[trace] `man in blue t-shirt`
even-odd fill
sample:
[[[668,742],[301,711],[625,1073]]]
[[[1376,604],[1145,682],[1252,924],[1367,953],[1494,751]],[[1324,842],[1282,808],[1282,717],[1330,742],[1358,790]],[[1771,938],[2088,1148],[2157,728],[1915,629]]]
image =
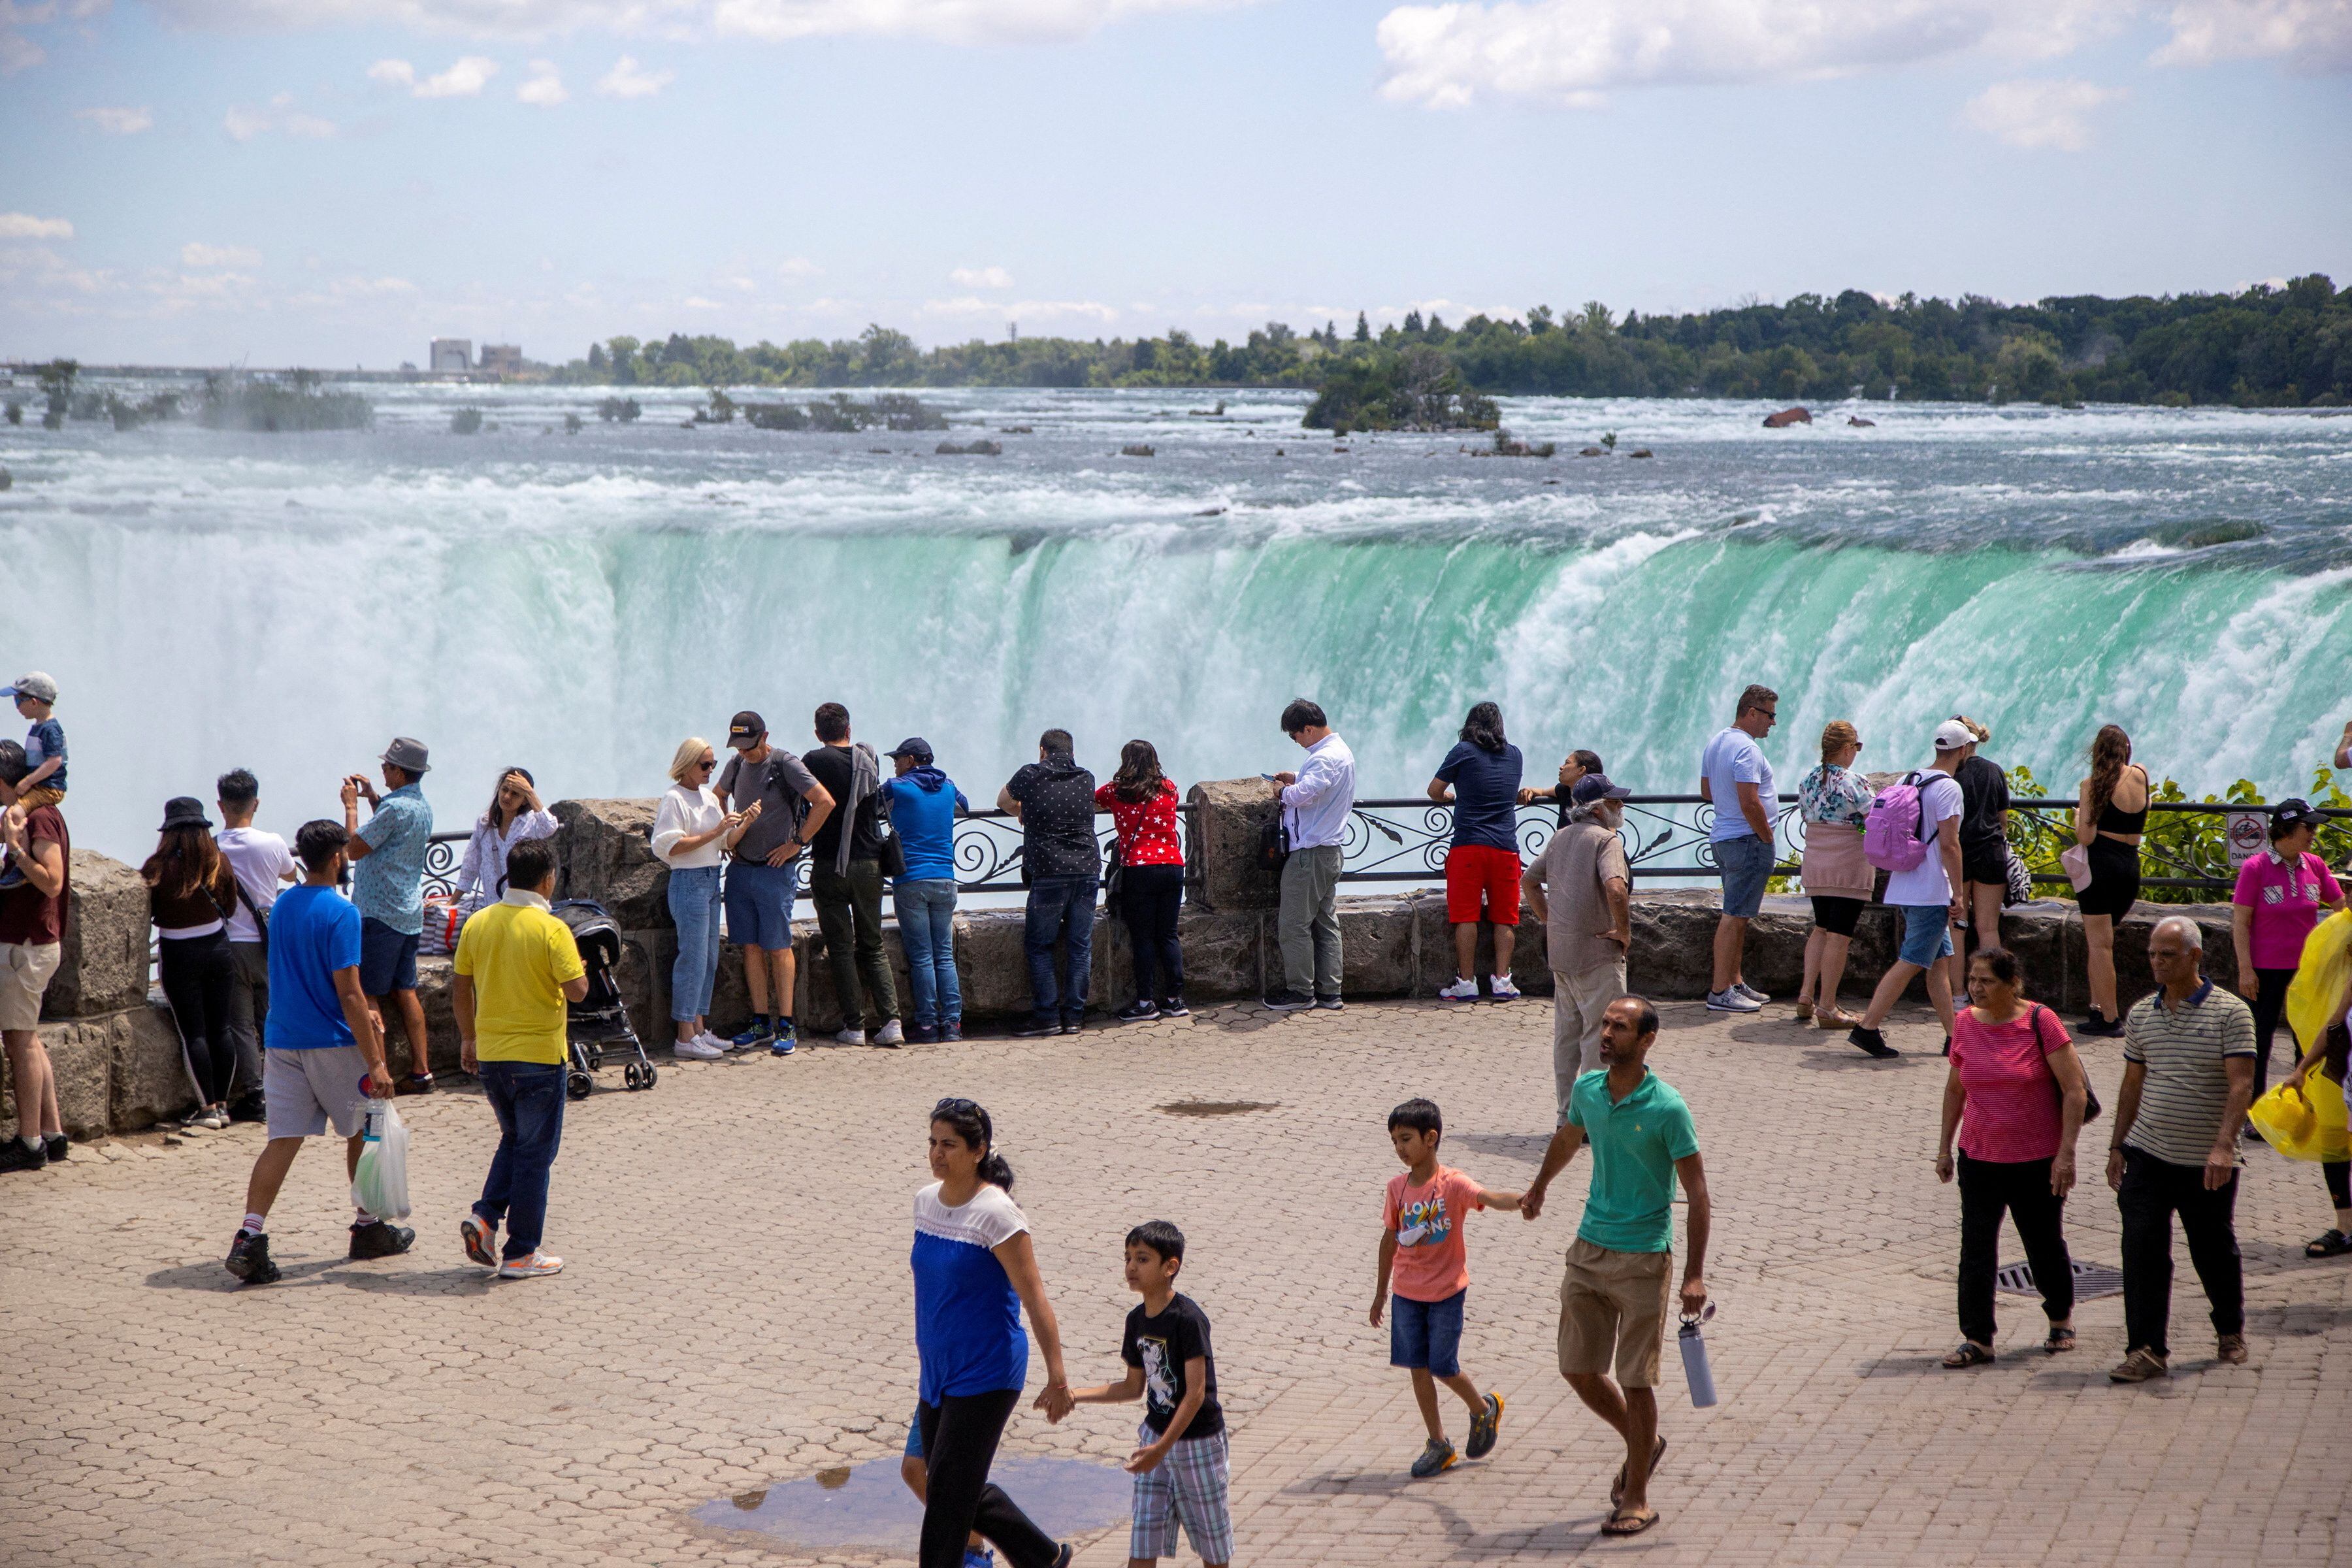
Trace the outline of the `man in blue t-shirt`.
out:
[[[1744,982],[1742,963],[1748,924],[1757,914],[1774,864],[1775,818],[1779,806],[1772,770],[1759,744],[1776,723],[1779,695],[1769,688],[1750,684],[1739,697],[1733,724],[1711,738],[1703,753],[1700,795],[1714,809],[1710,845],[1721,875],[1722,904],[1713,946],[1713,973],[1706,1005],[1712,1011],[1745,1013],[1758,1012],[1769,997]]]
[[[1454,804],[1452,837],[1445,863],[1447,914],[1453,929],[1457,957],[1456,980],[1437,994],[1444,999],[1475,1003],[1480,996],[1475,967],[1476,939],[1482,917],[1495,926],[1495,967],[1488,983],[1496,1001],[1514,1000],[1520,994],[1510,978],[1523,868],[1517,849],[1515,813],[1524,765],[1520,750],[1507,741],[1498,704],[1482,700],[1470,710],[1457,742],[1444,760],[1426,790],[1432,801]]]
[[[268,939],[271,1004],[266,1026],[264,1083],[268,1141],[255,1164],[248,1184],[247,1209],[225,1265],[244,1284],[267,1284],[281,1277],[268,1252],[266,1219],[305,1137],[324,1133],[330,1121],[347,1142],[347,1170],[355,1170],[362,1151],[368,1100],[391,1098],[394,1091],[379,1025],[361,984],[362,918],[357,908],[337,892],[349,834],[341,824],[315,819],[299,829],[294,847],[305,874],[302,883],[279,896],[271,910]],[[362,1210],[351,1228],[350,1257],[356,1260],[406,1252],[415,1233]]]

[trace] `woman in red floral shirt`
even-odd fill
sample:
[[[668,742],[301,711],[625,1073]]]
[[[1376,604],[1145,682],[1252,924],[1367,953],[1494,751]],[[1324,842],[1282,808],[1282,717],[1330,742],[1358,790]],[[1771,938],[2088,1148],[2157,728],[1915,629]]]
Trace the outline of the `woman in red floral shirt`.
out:
[[[1178,821],[1179,797],[1176,786],[1163,775],[1155,748],[1148,741],[1130,740],[1122,750],[1120,767],[1111,781],[1096,791],[1095,804],[1114,815],[1121,866],[1118,903],[1129,932],[1135,977],[1135,1000],[1115,1015],[1122,1022],[1187,1016],[1181,994],[1182,974],[1178,924],[1182,897],[1183,857]],[[1155,979],[1164,979],[1164,988],[1155,988]]]

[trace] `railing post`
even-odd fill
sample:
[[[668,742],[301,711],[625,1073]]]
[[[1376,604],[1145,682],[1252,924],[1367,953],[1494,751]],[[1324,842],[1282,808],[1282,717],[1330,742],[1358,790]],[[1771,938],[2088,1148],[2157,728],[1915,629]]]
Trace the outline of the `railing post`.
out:
[[[1264,779],[1254,778],[1196,783],[1187,796],[1192,826],[1188,893],[1205,909],[1219,912],[1273,908],[1279,902],[1278,879],[1263,868],[1257,858],[1263,831],[1279,810],[1273,790]]]

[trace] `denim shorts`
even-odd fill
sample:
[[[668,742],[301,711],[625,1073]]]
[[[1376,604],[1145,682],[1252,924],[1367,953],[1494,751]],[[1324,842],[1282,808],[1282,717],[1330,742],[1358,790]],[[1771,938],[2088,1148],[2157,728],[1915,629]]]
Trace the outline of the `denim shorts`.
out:
[[[741,945],[755,946],[775,952],[793,946],[792,922],[800,865],[797,858],[780,868],[758,861],[732,860],[727,869],[723,898],[728,940]]]
[[[1442,1300],[1428,1303],[1395,1295],[1391,1301],[1391,1366],[1428,1370],[1435,1377],[1459,1375],[1459,1352],[1467,1288]]]
[[[374,917],[362,917],[360,981],[362,994],[373,998],[416,989],[416,959],[421,938],[418,932],[400,933]]]
[[[1714,843],[1713,850],[1722,875],[1722,914],[1737,918],[1754,918],[1759,911],[1765,889],[1772,872],[1774,858],[1771,844],[1751,834]]]
[[[920,1459],[925,1458],[925,1451],[920,1426],[920,1405],[911,1418],[904,1449],[905,1456]]]
[[[1901,906],[1906,927],[1898,955],[1899,961],[1924,969],[1954,953],[1949,930],[1949,910],[1948,905]]]

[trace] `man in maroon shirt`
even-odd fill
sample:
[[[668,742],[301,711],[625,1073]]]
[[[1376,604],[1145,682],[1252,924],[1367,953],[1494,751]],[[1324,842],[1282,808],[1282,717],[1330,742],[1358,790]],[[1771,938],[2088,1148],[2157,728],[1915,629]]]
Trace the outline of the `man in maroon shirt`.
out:
[[[63,1132],[53,1069],[37,1033],[42,995],[59,963],[68,898],[68,835],[62,816],[53,805],[25,812],[17,806],[0,813],[0,841],[5,847],[5,869],[0,871],[0,1043],[5,1043],[17,1108],[17,1137],[0,1136],[0,1172],[37,1170],[67,1158],[68,1142]],[[27,771],[24,752],[12,742],[0,743],[0,777],[13,783]]]

